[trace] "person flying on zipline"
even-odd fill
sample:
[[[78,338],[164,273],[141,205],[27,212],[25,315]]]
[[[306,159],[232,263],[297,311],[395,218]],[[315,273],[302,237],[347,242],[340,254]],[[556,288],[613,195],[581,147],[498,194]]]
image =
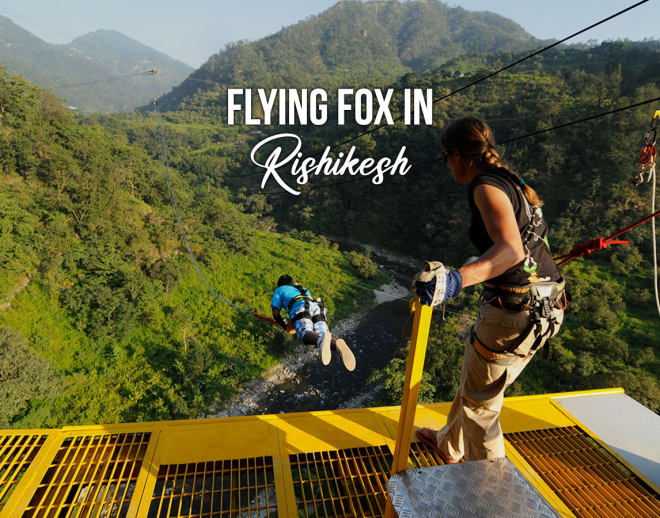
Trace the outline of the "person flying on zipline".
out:
[[[279,277],[277,284],[278,286],[273,293],[271,301],[272,314],[276,323],[286,330],[287,324],[281,313],[282,308],[286,310],[293,325],[297,336],[303,344],[320,346],[323,365],[329,365],[331,358],[331,350],[338,350],[347,370],[351,371],[355,370],[356,362],[354,354],[342,338],[335,339],[331,334],[327,322],[326,311],[319,299],[314,300],[309,290],[294,282],[290,275],[286,274]]]

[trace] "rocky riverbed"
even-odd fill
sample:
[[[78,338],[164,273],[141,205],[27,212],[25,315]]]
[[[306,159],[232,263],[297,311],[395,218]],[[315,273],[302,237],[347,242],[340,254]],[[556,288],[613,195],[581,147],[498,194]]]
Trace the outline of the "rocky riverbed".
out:
[[[369,406],[382,387],[369,381],[373,372],[384,367],[403,344],[401,336],[408,314],[408,288],[394,280],[375,291],[375,306],[361,313],[356,313],[337,323],[329,322],[334,336],[345,338],[356,356],[357,366],[353,372],[346,371],[338,354],[334,352],[331,363],[327,366],[322,365],[319,352],[316,347],[300,345],[277,365],[273,367],[261,378],[253,380],[227,404],[211,406],[203,417],[219,417],[360,407]],[[379,270],[393,279],[410,278],[416,268],[411,259],[398,257],[372,249],[372,257],[379,265]]]

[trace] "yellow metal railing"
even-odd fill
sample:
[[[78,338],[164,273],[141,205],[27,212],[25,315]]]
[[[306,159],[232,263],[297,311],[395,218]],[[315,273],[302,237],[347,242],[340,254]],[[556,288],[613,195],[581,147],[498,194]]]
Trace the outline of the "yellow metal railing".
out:
[[[582,430],[574,426],[550,429],[508,433],[505,437],[577,517],[614,517],[625,516],[643,518],[660,515],[660,500],[655,492]]]
[[[391,451],[386,445],[291,455],[291,468],[298,516],[308,517],[355,516],[376,518],[383,515],[387,493],[386,486],[392,459]]]
[[[414,426],[438,428],[445,424],[451,404],[417,405],[433,309],[414,300],[410,307],[414,317],[402,406],[244,417],[65,428],[60,430],[34,430],[0,431],[0,513],[3,518],[73,517],[78,518],[199,518],[256,516],[271,517],[362,517],[397,516],[386,494],[388,476],[411,467],[428,467],[443,463],[425,444],[411,443]],[[608,468],[590,452],[590,465],[580,464],[586,446],[576,443],[576,429],[589,441],[595,435],[578,429],[579,422],[551,400],[563,394],[505,398],[501,417],[508,457],[562,516],[584,515],[604,509],[660,512],[660,499],[656,489],[629,472],[623,479],[620,473],[627,468],[614,456],[607,457]],[[593,481],[585,482],[586,471],[595,470],[601,477],[606,502],[577,507],[574,502],[591,502],[594,489]],[[540,433],[561,438],[551,443],[554,452],[546,451],[549,446],[543,440],[533,441]],[[588,395],[620,393],[621,389],[590,391]],[[618,491],[624,501],[612,503]],[[632,494],[641,487],[647,492]]]
[[[148,518],[178,516],[204,517],[219,516],[277,516],[277,504],[272,456],[253,458],[183,464],[160,465],[148,512]]]
[[[414,314],[414,318],[408,356],[405,381],[397,432],[394,456],[391,473],[393,475],[408,468],[410,449],[421,382],[432,314],[432,307],[420,304],[419,300],[415,299],[411,303],[411,310]],[[397,516],[392,504],[388,499],[387,509],[385,514],[386,518],[393,518]]]
[[[46,435],[19,434],[17,435],[6,435],[0,436],[0,513],[1,513],[16,487],[27,471],[47,439]]]
[[[414,418],[397,407],[326,411],[260,416],[64,428],[59,430],[0,431],[0,490],[2,494],[0,514],[3,518],[54,516],[61,518],[143,518],[271,516],[382,516],[387,502],[386,484],[392,469],[397,435],[410,439],[414,426],[443,427],[451,404],[417,405]],[[561,473],[573,474],[571,454],[576,451],[569,436],[556,458],[541,467],[533,456],[545,460],[542,443],[530,442],[524,447],[507,439],[507,456],[563,516],[574,516],[557,492],[559,488],[544,473],[545,467],[556,466],[567,485],[561,491],[587,498],[591,487]],[[558,436],[577,424],[574,418],[557,408],[550,396],[505,397],[502,423],[506,437],[535,430],[547,430]],[[428,467],[442,463],[424,444],[412,443],[409,455],[405,448],[399,458],[403,467]],[[650,506],[659,499],[653,487],[637,503]],[[603,483],[618,489],[619,479],[603,477]],[[626,484],[641,484],[632,474]],[[409,431],[400,431],[399,420],[407,425]],[[612,393],[612,389],[590,392],[594,394]],[[411,375],[419,372],[413,361]],[[608,459],[623,467],[617,458]]]
[[[125,516],[132,498],[150,437],[148,433],[129,433],[105,435],[69,437],[63,440],[58,450],[36,488],[25,510],[24,516]]]

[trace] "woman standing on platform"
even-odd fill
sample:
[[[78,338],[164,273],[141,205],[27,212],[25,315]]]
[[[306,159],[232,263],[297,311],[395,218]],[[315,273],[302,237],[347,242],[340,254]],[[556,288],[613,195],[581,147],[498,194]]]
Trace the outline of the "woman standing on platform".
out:
[[[534,190],[502,162],[496,149],[492,131],[483,120],[471,116],[454,122],[442,133],[443,156],[456,182],[469,184],[468,195],[472,218],[468,236],[481,254],[477,260],[456,270],[447,270],[438,262],[425,263],[425,270],[416,277],[416,289],[422,303],[436,305],[458,294],[462,287],[485,283],[478,317],[465,347],[461,382],[451,408],[446,425],[439,431],[426,428],[417,430],[417,437],[437,451],[447,463],[496,458],[505,456],[503,437],[499,419],[505,389],[515,380],[536,353],[560,328],[566,303],[563,280],[551,256],[547,238],[548,228],[541,211],[542,202]]]

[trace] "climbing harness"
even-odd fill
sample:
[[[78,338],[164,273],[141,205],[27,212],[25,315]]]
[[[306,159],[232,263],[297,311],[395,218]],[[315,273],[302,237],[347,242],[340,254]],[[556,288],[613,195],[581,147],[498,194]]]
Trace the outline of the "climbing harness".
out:
[[[543,321],[539,319],[532,320],[532,324],[528,332],[524,333],[508,347],[504,350],[496,351],[485,345],[478,337],[473,326],[470,332],[470,341],[478,353],[486,360],[490,363],[502,366],[509,366],[515,363],[521,355],[527,356],[534,353],[543,343],[543,358],[548,360],[549,352],[549,339],[558,331],[557,327],[559,323],[553,315],[548,321],[548,328],[543,332]],[[525,347],[529,344],[529,348]],[[517,351],[522,348],[522,351]]]
[[[503,286],[485,282],[481,298],[484,302],[506,310],[518,312],[528,310],[538,314],[542,318],[550,318],[552,314],[551,310],[554,306],[561,310],[566,309],[568,301],[564,281],[556,282],[549,281],[531,283],[525,286]]]
[[[313,299],[306,294],[308,290],[297,283],[292,283],[294,284],[289,284],[299,291],[299,295],[296,296],[291,299],[286,310],[290,313],[292,309],[296,302],[303,300],[309,301]]]
[[[302,310],[297,312],[291,319],[292,323],[302,319],[308,319],[312,321],[312,323],[327,322],[326,310],[322,302],[321,298],[313,299],[306,294],[307,289],[295,283],[292,286],[298,290],[300,294],[292,299],[289,303],[287,311],[290,314],[296,302],[304,300],[304,306]],[[319,306],[320,310],[319,314],[311,315],[310,310],[310,302],[316,303]]]
[[[471,342],[479,354],[488,361],[500,365],[512,365],[520,355],[526,355],[534,351],[544,342],[544,350],[543,357],[547,359],[549,352],[549,342],[545,339],[554,335],[560,323],[554,310],[565,310],[568,304],[568,299],[563,279],[558,282],[552,281],[548,278],[538,278],[538,263],[531,252],[537,249],[536,243],[540,242],[543,249],[549,250],[547,231],[541,207],[530,203],[523,190],[525,184],[523,180],[510,173],[502,176],[513,182],[520,201],[521,211],[526,215],[522,219],[519,230],[525,256],[523,268],[529,279],[525,285],[508,285],[485,282],[481,298],[482,303],[510,312],[528,312],[530,324],[526,331],[505,350],[494,351],[481,341],[473,328],[471,335]]]
[[[532,243],[540,240],[549,249],[547,237],[547,226],[545,233],[539,233],[538,230],[543,223],[543,214],[541,206],[531,205],[527,199],[522,188],[524,181],[522,178],[518,182],[514,182],[517,190],[523,201],[528,221],[521,232],[521,238],[525,255],[525,260],[523,266],[524,271],[529,274],[535,280],[538,269],[538,264],[532,256],[531,247]]]
[[[536,339],[529,351],[536,350],[546,335],[553,336],[556,327],[559,323],[553,309],[565,310],[568,306],[569,298],[565,289],[565,281],[556,282],[551,281],[533,282],[525,286],[510,286],[496,285],[486,282],[481,296],[483,302],[505,310],[515,312],[530,311],[531,321]],[[521,344],[516,343],[504,351],[490,351],[491,355],[498,354],[504,356],[491,359],[481,351],[480,347],[488,349],[483,343],[478,343],[478,338],[474,334],[475,347],[488,361],[504,361],[504,358],[511,358],[514,350]],[[549,353],[549,342],[545,340],[543,358],[547,360]],[[548,328],[543,334],[542,330],[544,321],[548,321]]]

